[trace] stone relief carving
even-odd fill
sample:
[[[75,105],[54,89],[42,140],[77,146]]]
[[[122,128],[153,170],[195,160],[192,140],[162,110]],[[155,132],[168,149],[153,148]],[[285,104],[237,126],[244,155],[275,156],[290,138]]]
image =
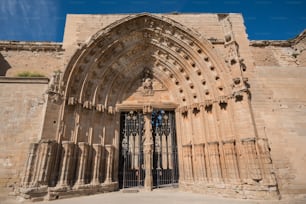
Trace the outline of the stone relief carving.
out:
[[[229,15],[222,15],[222,17],[220,13],[219,18],[219,20],[223,28],[224,34],[225,43],[224,46],[227,51],[227,55],[225,61],[230,69],[231,70],[234,83],[232,84],[233,88],[240,89],[245,87],[243,86],[247,86],[249,85],[245,83],[241,83],[239,82],[244,82],[246,81],[242,80],[243,76],[243,72],[245,72],[247,68],[243,58],[240,55],[239,45],[234,35],[232,26],[233,26]]]
[[[150,69],[146,68],[145,68],[143,72],[142,86],[143,90],[143,95],[146,96],[150,96],[154,95],[153,86],[153,78],[152,71]]]
[[[59,100],[63,94],[63,86],[61,81],[62,73],[60,70],[54,72],[47,91],[52,102],[56,102],[59,101]]]

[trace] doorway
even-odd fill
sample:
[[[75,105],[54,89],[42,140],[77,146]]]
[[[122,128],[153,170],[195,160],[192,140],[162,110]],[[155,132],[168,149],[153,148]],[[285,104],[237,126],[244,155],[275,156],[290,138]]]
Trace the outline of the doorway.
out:
[[[177,186],[179,177],[177,151],[177,144],[175,126],[175,116],[174,111],[155,109],[151,115],[152,137],[153,140],[152,155],[153,160],[152,169],[153,188],[159,188],[167,186]],[[141,111],[132,110],[128,112],[121,112],[120,125],[120,148],[119,171],[119,184],[120,188],[124,188],[143,187],[144,185],[145,174],[144,155],[143,147],[144,139],[144,115]]]

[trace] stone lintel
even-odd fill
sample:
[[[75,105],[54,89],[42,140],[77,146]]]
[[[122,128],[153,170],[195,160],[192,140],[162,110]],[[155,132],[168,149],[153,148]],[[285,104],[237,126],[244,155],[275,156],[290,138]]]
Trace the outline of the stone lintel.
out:
[[[123,111],[138,110],[142,110],[145,104],[138,104],[134,103],[136,104],[118,104],[116,105],[116,109],[119,111]],[[175,109],[179,106],[177,105],[179,104],[169,103],[165,102],[167,103],[154,103],[146,104],[153,107],[154,108],[169,110]]]

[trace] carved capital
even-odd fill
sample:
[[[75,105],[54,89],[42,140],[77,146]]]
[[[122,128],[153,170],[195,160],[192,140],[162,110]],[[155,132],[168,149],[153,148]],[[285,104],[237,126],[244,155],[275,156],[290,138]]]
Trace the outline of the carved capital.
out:
[[[188,107],[187,106],[183,106],[179,108],[181,109],[180,110],[181,114],[186,115],[184,114],[188,114]]]
[[[150,105],[144,105],[143,108],[143,113],[145,113],[143,114],[150,113],[153,111],[153,107]]]
[[[105,110],[105,106],[102,104],[97,104],[96,106],[96,110],[99,112],[104,112]]]
[[[108,109],[108,114],[114,114],[115,112],[115,108],[111,106],[109,106]]]
[[[92,102],[87,100],[87,102],[86,100],[83,104],[83,108],[88,109],[92,109]]]
[[[228,99],[228,97],[226,96],[219,96],[217,100],[218,100],[219,104],[223,103],[227,103]]]
[[[77,103],[77,99],[74,97],[69,97],[68,100],[68,105],[76,105]]]

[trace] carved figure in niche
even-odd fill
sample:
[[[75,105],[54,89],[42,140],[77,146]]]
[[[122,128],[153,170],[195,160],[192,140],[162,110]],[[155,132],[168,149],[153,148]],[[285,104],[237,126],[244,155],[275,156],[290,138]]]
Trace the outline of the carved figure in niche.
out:
[[[152,71],[150,69],[146,68],[144,69],[144,73],[142,81],[143,94],[146,96],[152,95],[154,94],[153,90],[153,86]]]
[[[49,88],[49,90],[47,91],[55,93],[60,93],[61,89],[60,83],[61,75],[62,72],[60,71],[55,71],[53,74]]]
[[[61,78],[61,71],[55,71],[52,78],[48,89],[47,92],[49,94],[51,102],[56,102],[60,100],[60,96],[62,95],[62,91]]]

